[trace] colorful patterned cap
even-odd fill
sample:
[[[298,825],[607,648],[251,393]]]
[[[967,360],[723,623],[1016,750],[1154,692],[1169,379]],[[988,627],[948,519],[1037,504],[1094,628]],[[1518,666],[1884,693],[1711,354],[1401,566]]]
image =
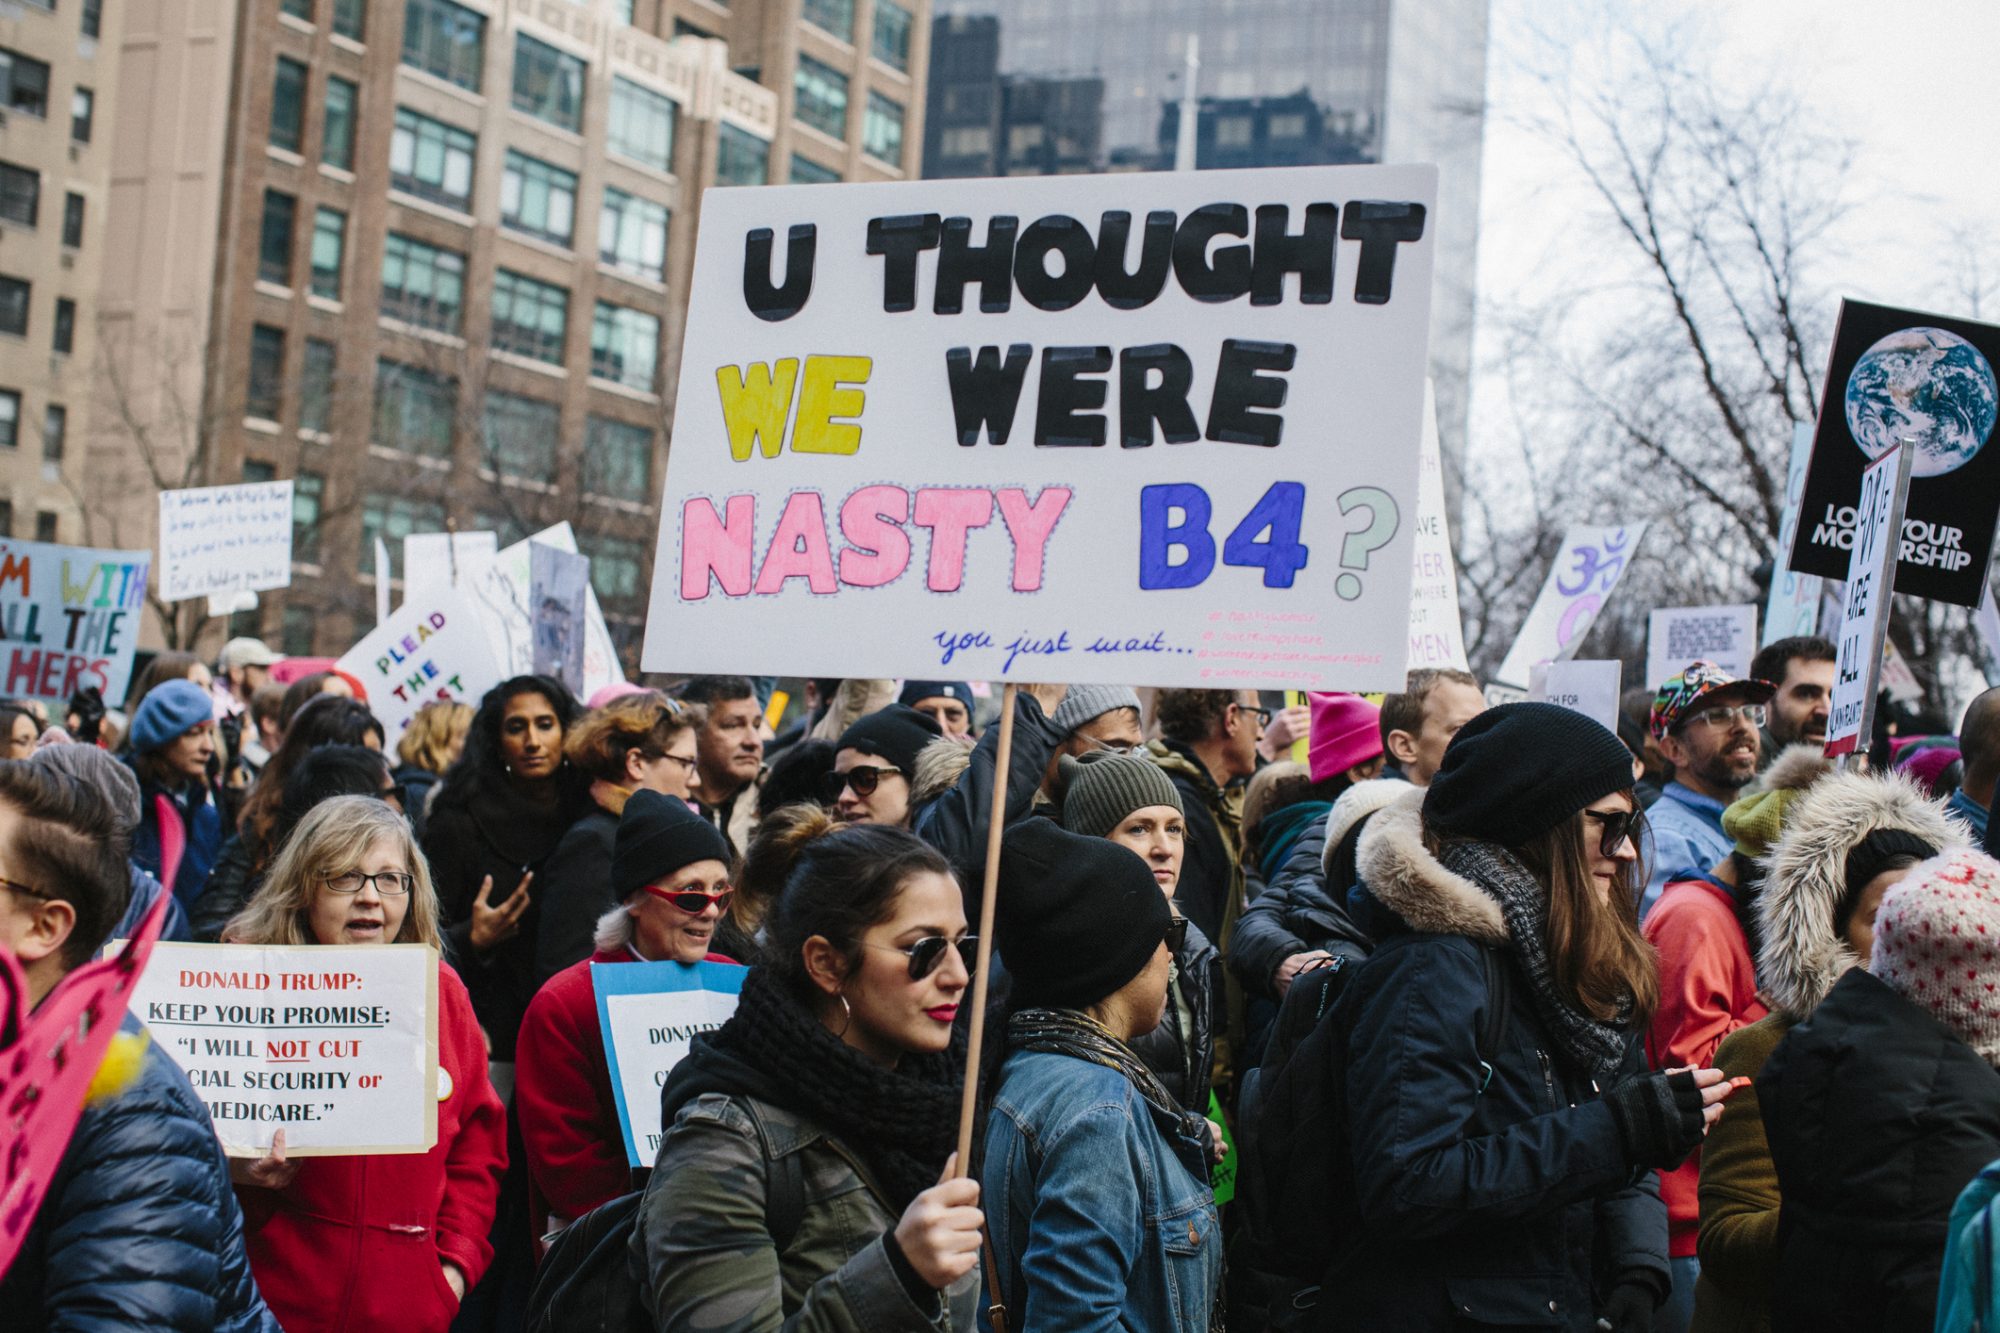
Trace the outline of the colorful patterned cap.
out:
[[[1768,681],[1733,678],[1713,662],[1696,661],[1661,686],[1655,697],[1650,714],[1649,729],[1655,740],[1663,738],[1676,727],[1683,718],[1700,708],[1736,703],[1761,704],[1770,701],[1777,687]]]

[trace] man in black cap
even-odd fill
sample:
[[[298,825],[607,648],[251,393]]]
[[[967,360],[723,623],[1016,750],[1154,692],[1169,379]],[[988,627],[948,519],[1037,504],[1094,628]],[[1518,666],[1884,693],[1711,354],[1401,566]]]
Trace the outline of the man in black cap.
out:
[[[903,686],[898,702],[930,716],[938,725],[944,737],[970,745],[976,740],[972,724],[973,695],[968,682],[908,680]]]
[[[826,799],[847,822],[885,824],[908,829],[910,822],[910,781],[922,748],[940,738],[940,729],[931,716],[899,703],[869,714],[849,726],[837,742],[834,771],[826,778]]]

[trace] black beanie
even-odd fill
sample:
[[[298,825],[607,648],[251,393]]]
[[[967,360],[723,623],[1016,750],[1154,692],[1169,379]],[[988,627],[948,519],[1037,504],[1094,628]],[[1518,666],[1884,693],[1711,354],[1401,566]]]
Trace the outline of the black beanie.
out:
[[[1518,847],[1547,832],[1602,797],[1634,787],[1631,753],[1613,733],[1582,713],[1553,704],[1530,702],[1497,706],[1476,716],[1455,733],[1421,807],[1424,826],[1436,834]]]
[[[1070,833],[1047,818],[1028,818],[1007,829],[1002,842],[996,911],[996,940],[1012,983],[1012,999],[1020,1007],[1082,1008],[1112,995],[1143,971],[1166,937],[1172,915],[1167,900],[1144,860],[1128,849],[1109,840]]]
[[[1921,862],[1938,856],[1940,850],[1915,833],[1900,827],[1881,827],[1872,830],[1848,851],[1844,865],[1844,891],[1835,906],[1834,926],[1836,935],[1844,937],[1854,910],[1859,904],[1861,892],[1881,873],[1892,859],[1909,857]]]
[[[642,787],[628,798],[617,828],[612,863],[613,890],[619,900],[695,862],[712,858],[728,865],[732,854],[721,832],[689,808],[685,802]]]
[[[836,751],[852,748],[862,753],[888,760],[907,777],[913,774],[918,753],[929,743],[942,737],[941,728],[931,716],[899,702],[864,716],[845,729],[836,745]]]
[[[934,681],[910,680],[905,682],[897,702],[913,707],[928,698],[945,698],[955,700],[971,711],[974,701],[969,683],[960,681]]]

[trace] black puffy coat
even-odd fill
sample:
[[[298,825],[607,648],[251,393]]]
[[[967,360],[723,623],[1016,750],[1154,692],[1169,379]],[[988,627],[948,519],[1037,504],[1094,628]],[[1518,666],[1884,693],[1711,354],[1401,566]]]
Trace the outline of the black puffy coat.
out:
[[[1772,1306],[1773,1329],[1927,1333],[1932,1328],[1950,1211],[1960,1192],[2000,1151],[2000,1074],[1924,1009],[1858,967],[1845,973],[1818,1008],[1780,1042],[1757,1077],[1757,1091],[1782,1195]]]
[[[911,829],[946,857],[958,876],[967,896],[969,917],[976,920],[982,882],[992,798],[997,774],[998,725],[989,728],[967,755],[958,742],[933,741],[920,756],[911,795]],[[1016,696],[1016,714],[1004,808],[1005,825],[1033,816],[1037,797],[1051,758],[1064,738],[1033,695],[1021,690]]]
[[[1177,999],[1171,993],[1163,1022],[1151,1032],[1129,1043],[1170,1094],[1187,1109],[1206,1116],[1213,1079],[1215,1017],[1221,1006],[1222,977],[1219,951],[1191,921],[1180,953],[1176,955],[1177,978],[1174,984],[1189,1011],[1192,1035],[1184,1033]]]
[[[1331,1329],[1450,1329],[1492,1325],[1590,1330],[1617,1279],[1632,1278],[1667,1291],[1667,1220],[1653,1171],[1635,1165],[1611,1112],[1587,1076],[1571,1067],[1537,1014],[1525,975],[1514,963],[1496,899],[1431,858],[1421,840],[1418,792],[1376,813],[1361,843],[1362,876],[1394,922],[1373,955],[1359,966],[1333,1012],[1346,1054],[1339,1076],[1344,1091],[1352,1189],[1335,1191],[1342,1245],[1318,1301],[1319,1326]],[[1486,1078],[1477,1046],[1490,1004],[1481,944],[1506,950],[1507,1017]],[[1645,1072],[1641,1040],[1634,1031],[1621,1078]]]
[[[135,1082],[120,1093],[87,1104],[17,1257],[0,1286],[0,1330],[60,1330],[69,1333],[140,1329],[193,1333],[275,1333],[278,1329],[254,1283],[244,1246],[242,1215],[206,1110],[169,1056],[149,1042]],[[140,1040],[130,1019],[119,1041]]]
[[[536,945],[536,985],[595,953],[596,922],[619,902],[612,885],[612,862],[620,816],[598,804],[577,821],[559,842],[538,874],[535,891],[540,900],[540,927]]]
[[[247,904],[263,881],[263,875],[254,868],[252,856],[240,834],[233,834],[223,843],[203,888],[188,914],[189,925],[197,942],[217,943],[223,929]]]

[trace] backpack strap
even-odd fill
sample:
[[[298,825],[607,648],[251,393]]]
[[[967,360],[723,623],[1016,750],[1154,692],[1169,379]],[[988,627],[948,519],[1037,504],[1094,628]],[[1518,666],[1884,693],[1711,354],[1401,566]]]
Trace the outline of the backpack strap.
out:
[[[1511,989],[1507,984],[1502,956],[1497,948],[1483,943],[1479,945],[1487,997],[1487,1002],[1476,1048],[1481,1070],[1479,1093],[1483,1095],[1493,1076],[1494,1070],[1491,1061],[1498,1053],[1510,1017],[1511,1003]]]
[[[762,1151],[768,1167],[765,1212],[767,1230],[780,1254],[789,1249],[802,1226],[806,1205],[804,1168],[797,1151],[776,1152],[770,1131],[757,1101],[746,1097],[743,1102],[757,1131]]]

